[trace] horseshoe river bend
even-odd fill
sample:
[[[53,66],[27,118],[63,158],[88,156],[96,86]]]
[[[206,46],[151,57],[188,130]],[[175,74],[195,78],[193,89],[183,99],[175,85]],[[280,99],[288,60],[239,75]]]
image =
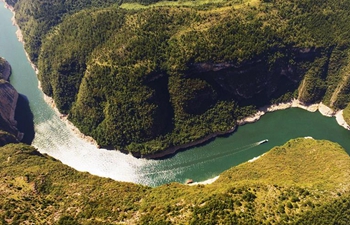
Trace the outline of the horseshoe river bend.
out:
[[[312,113],[302,109],[294,108],[268,113],[257,122],[241,126],[232,134],[225,137],[219,137],[207,144],[181,151],[174,156],[166,159],[156,160],[137,159],[131,156],[112,150],[100,149],[78,136],[60,117],[51,106],[47,104],[41,91],[38,87],[38,82],[36,74],[26,56],[22,43],[18,41],[16,34],[17,27],[12,24],[12,12],[4,7],[4,3],[0,1],[0,56],[4,57],[12,66],[11,84],[16,88],[19,93],[26,95],[29,100],[31,109],[34,116],[35,132],[35,137],[32,145],[36,147],[41,153],[45,153],[80,171],[86,171],[95,175],[111,178],[115,180],[131,182],[152,186],[156,186],[171,182],[178,182],[183,183],[188,179],[192,179],[197,182],[212,179],[229,168],[259,156],[275,146],[281,145],[292,138],[310,136],[316,139],[326,139],[341,144],[350,154],[350,132],[337,124],[336,119],[323,116],[318,112]],[[267,143],[259,144],[263,139],[269,139]]]

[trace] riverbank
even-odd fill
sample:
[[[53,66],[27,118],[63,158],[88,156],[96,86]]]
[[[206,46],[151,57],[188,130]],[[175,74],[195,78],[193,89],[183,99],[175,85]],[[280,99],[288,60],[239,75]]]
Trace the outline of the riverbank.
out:
[[[314,104],[305,104],[300,101],[296,99],[293,99],[292,101],[285,103],[281,103],[262,107],[253,115],[237,121],[237,124],[241,126],[242,125],[255,122],[261,118],[265,113],[272,112],[279,110],[282,110],[295,107],[300,108],[306,110],[310,112],[315,112],[318,110],[323,116],[330,117],[336,117],[336,120],[338,124],[348,130],[350,130],[350,126],[344,120],[342,112],[344,110],[335,111],[322,103],[322,102]]]
[[[343,116],[343,110],[339,110],[341,111],[338,111],[335,115],[337,123],[341,126],[348,130],[350,130],[350,125],[346,123],[346,122]]]
[[[220,176],[216,176],[216,177],[203,181],[199,182],[195,182],[187,184],[190,186],[199,185],[204,185],[211,184],[217,180]]]
[[[50,97],[43,93],[43,97],[45,102],[51,107],[63,122],[65,122],[66,125],[69,129],[71,131],[78,137],[93,145],[97,147],[97,148],[101,148],[100,147],[96,141],[91,137],[82,133],[72,122],[68,120],[68,115],[65,115],[59,112],[58,108],[57,108],[53,98]],[[42,91],[40,81],[39,82],[38,88]]]
[[[150,154],[142,155],[134,155],[133,153],[133,156],[138,157],[149,159],[160,159],[169,156],[173,155],[177,152],[191,147],[197,146],[204,143],[209,141],[215,138],[216,137],[224,135],[231,133],[235,131],[236,127],[232,127],[231,129],[225,132],[216,132],[206,136],[206,137],[199,139],[195,140],[195,141],[176,146],[171,147],[161,151]]]

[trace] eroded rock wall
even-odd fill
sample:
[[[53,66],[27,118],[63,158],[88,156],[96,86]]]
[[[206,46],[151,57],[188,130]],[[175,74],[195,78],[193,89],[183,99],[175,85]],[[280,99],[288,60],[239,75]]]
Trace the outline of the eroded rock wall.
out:
[[[20,141],[23,137],[23,133],[19,132],[17,128],[17,122],[15,119],[15,112],[19,95],[15,89],[8,81],[9,77],[11,73],[11,68],[8,62],[1,58],[2,61],[0,69],[0,125],[0,129],[9,133],[15,136]]]

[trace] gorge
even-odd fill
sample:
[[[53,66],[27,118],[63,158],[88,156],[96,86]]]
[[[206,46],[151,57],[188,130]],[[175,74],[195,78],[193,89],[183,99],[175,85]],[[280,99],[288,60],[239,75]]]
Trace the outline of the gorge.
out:
[[[183,182],[188,178],[193,178],[196,182],[217,176],[221,172],[233,166],[258,156],[272,147],[283,143],[291,138],[303,136],[311,136],[336,141],[347,149],[346,131],[333,127],[336,126],[334,119],[329,119],[303,113],[298,110],[274,113],[278,119],[279,115],[286,115],[285,119],[278,120],[266,115],[269,119],[262,118],[262,125],[257,124],[251,125],[258,128],[242,127],[233,135],[229,139],[219,138],[208,145],[191,149],[164,160],[138,160],[126,155],[116,152],[99,149],[76,136],[50,107],[44,101],[40,90],[33,88],[28,89],[28,85],[34,88],[38,86],[35,73],[31,69],[23,51],[23,47],[16,39],[14,34],[16,30],[10,23],[10,13],[4,9],[2,15],[7,16],[8,25],[2,29],[10,29],[5,35],[12,36],[0,40],[13,40],[13,44],[3,43],[2,51],[14,66],[14,75],[11,79],[16,88],[28,97],[32,106],[36,128],[36,136],[33,143],[42,153],[46,153],[79,170],[86,171],[102,176],[106,176],[118,180],[154,185],[175,181]],[[228,74],[232,65],[222,64],[192,64],[200,72],[204,67],[208,71],[217,72],[221,70],[224,74]],[[271,139],[268,145],[255,147],[251,150],[243,151],[239,150],[267,138]],[[264,126],[268,127],[271,123],[276,124],[279,135],[275,138],[276,142],[273,141],[272,134],[266,132]],[[302,127],[295,127],[293,135],[288,131],[298,119],[301,113],[305,118]],[[331,137],[327,134],[321,132],[319,126],[330,127],[337,130],[336,135]],[[16,76],[18,70],[31,71],[24,77]],[[232,154],[234,159],[230,158],[223,163],[223,156]],[[217,164],[207,167],[211,163],[210,158],[218,159]],[[315,50],[304,50],[301,54],[314,54]],[[288,129],[284,128],[285,133],[278,130],[285,121],[284,127],[289,127]],[[308,127],[314,127],[313,131],[300,133],[300,130],[309,130]],[[256,131],[246,137],[245,128],[249,134],[251,128]],[[203,168],[209,168],[208,172],[203,173]],[[318,120],[323,122],[318,125]],[[8,45],[11,49],[7,50]]]
[[[124,17],[129,22],[120,35],[128,34],[126,28],[140,25],[137,14],[148,16],[147,10],[131,13],[120,9],[130,7],[127,0],[115,14],[115,7],[98,9],[104,3],[111,4],[115,1],[51,1],[19,0],[15,10],[22,17],[25,8],[27,18],[22,18],[21,23],[32,23],[33,29],[22,24],[28,56],[15,35],[17,28],[11,24],[12,13],[0,5],[0,53],[12,66],[11,84],[22,94],[18,95],[24,101],[23,108],[16,107],[22,114],[14,118],[21,125],[21,119],[29,122],[23,127],[35,129],[30,146],[23,144],[8,144],[0,148],[0,224],[223,224],[332,224],[349,224],[350,165],[350,133],[341,110],[335,114],[328,106],[336,110],[344,108],[344,117],[348,118],[350,106],[346,107],[348,99],[348,77],[346,49],[347,43],[337,40],[337,46],[319,47],[291,46],[279,46],[275,52],[267,57],[262,54],[239,62],[196,60],[183,64],[187,67],[179,74],[182,56],[174,59],[169,52],[167,60],[180,60],[169,69],[161,68],[152,73],[153,63],[139,61],[131,67],[113,64],[113,53],[127,54],[130,48],[121,45],[116,52],[108,48],[109,44],[95,45],[94,55],[87,59],[79,58],[89,52],[76,42],[88,34],[83,32],[70,34],[73,39],[57,35],[78,24],[68,18],[86,22],[93,27],[100,26],[106,14],[122,21]],[[224,135],[159,160],[139,158],[113,150],[98,148],[74,127],[67,118],[49,105],[27,56],[34,62],[38,45],[44,44],[38,55],[40,66],[44,60],[54,67],[53,74],[45,78],[43,72],[38,74],[40,79],[49,79],[50,85],[42,88],[56,93],[59,107],[66,107],[71,100],[70,96],[61,96],[63,88],[69,88],[67,94],[86,89],[86,93],[78,93],[79,101],[107,101],[106,105],[88,105],[98,113],[104,107],[103,113],[113,113],[113,104],[123,107],[131,97],[131,109],[138,104],[154,113],[164,124],[153,124],[152,132],[186,131],[189,135],[183,145],[192,145],[190,139],[204,140],[195,132],[198,126],[210,134],[215,128],[220,133],[234,130],[233,134]],[[71,17],[67,14],[63,23],[49,32],[46,40],[30,39],[30,35],[46,32],[46,20],[36,20],[41,13],[59,9],[63,3],[74,4],[64,9],[73,10]],[[5,99],[15,99],[17,95],[7,82],[0,81],[0,128],[2,125],[2,115],[9,116],[9,111],[1,115],[1,110],[14,108],[13,104],[1,105]],[[192,44],[198,36],[185,35],[181,39],[175,36],[172,41],[182,40],[187,47],[175,43],[174,51],[191,54]],[[118,89],[117,99],[111,99],[109,87],[124,81],[125,90]],[[74,83],[83,72],[82,82],[79,88],[62,85],[61,81]],[[215,8],[222,10],[215,4],[200,5],[202,10],[216,14]],[[140,72],[147,74],[140,86],[137,77],[122,75],[131,71],[136,75]],[[135,108],[127,125],[138,123],[132,118],[143,114]],[[97,5],[85,12],[78,9],[87,2]],[[301,1],[306,12],[309,5],[326,3]],[[131,92],[137,95],[134,100],[128,93],[131,84],[138,84]],[[117,33],[110,41],[114,47],[120,39]],[[145,143],[134,143],[129,146],[139,150]],[[54,21],[67,11],[58,10],[56,17],[49,17]],[[325,9],[322,13],[330,13],[326,20],[331,23],[334,15]],[[158,146],[157,141],[148,140],[145,146]],[[75,42],[75,46],[67,50],[63,44]],[[202,32],[201,18],[193,17]],[[183,185],[189,178],[195,182],[193,186]],[[110,83],[98,77],[107,73]],[[0,131],[0,141],[11,142],[15,139],[3,139]],[[73,102],[72,107],[79,111],[79,103]],[[138,127],[130,127],[141,137]],[[174,129],[180,121],[183,126],[179,130]],[[131,41],[147,42],[128,36]],[[152,54],[148,51],[143,57],[149,58]],[[8,0],[9,4],[16,4],[17,0]],[[251,0],[252,7],[261,7]],[[274,6],[264,1],[258,4]],[[210,19],[221,19],[219,14]],[[237,7],[242,3],[231,2]],[[177,118],[173,125],[170,118]],[[179,35],[187,30],[179,29]],[[204,57],[203,52],[195,57]],[[110,70],[119,70],[116,75]],[[197,4],[196,0],[186,4]],[[28,101],[32,110],[28,112]],[[223,3],[226,9],[232,7]],[[98,52],[103,48],[107,53]],[[157,52],[162,55],[164,48]],[[139,102],[145,97],[146,103]],[[37,8],[42,10],[33,14]],[[167,13],[176,13],[170,9]]]

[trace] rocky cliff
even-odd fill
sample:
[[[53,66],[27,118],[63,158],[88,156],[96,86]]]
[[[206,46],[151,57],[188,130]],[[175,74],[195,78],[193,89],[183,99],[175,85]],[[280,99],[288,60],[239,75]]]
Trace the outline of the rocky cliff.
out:
[[[17,128],[17,122],[15,119],[15,113],[18,99],[19,95],[13,86],[7,81],[10,75],[11,71],[10,65],[3,59],[1,59],[0,73],[1,77],[0,82],[0,129],[9,133],[15,136],[19,140],[23,139],[23,134]]]

